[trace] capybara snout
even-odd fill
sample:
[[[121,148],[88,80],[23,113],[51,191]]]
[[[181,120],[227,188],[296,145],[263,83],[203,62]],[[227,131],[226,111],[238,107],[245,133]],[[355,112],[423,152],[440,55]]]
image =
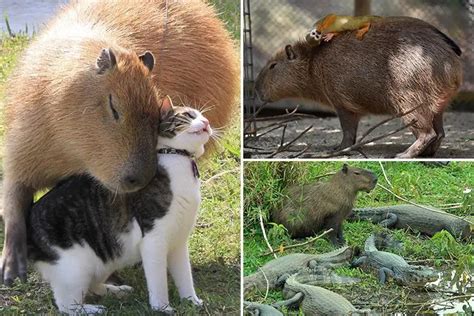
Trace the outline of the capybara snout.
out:
[[[374,189],[377,183],[378,179],[377,175],[370,171],[365,169],[357,168],[346,168],[346,174],[349,181],[354,183],[357,190],[366,191],[364,192],[369,192]]]

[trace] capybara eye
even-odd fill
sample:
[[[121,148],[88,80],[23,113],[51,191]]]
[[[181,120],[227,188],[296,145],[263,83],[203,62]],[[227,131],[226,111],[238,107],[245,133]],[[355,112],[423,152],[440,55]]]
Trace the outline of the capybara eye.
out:
[[[355,176],[356,175],[360,175],[360,172],[354,171]]]
[[[272,63],[269,67],[269,69],[273,69],[276,65],[278,63]]]
[[[119,115],[117,111],[115,109],[113,105],[112,99],[112,95],[109,95],[109,105],[113,114],[114,119],[117,120],[119,119]]]

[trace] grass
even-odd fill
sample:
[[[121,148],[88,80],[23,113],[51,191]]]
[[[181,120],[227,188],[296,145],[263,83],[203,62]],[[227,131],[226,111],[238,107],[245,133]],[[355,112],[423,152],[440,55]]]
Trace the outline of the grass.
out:
[[[200,171],[202,178],[202,204],[197,224],[190,241],[190,250],[196,289],[199,297],[205,301],[205,307],[198,310],[189,304],[180,301],[176,289],[171,285],[170,292],[171,305],[176,308],[180,314],[189,314],[240,315],[240,161],[240,120],[236,118],[223,137],[220,148],[207,160],[200,162]],[[56,314],[52,293],[48,285],[42,281],[37,273],[30,269],[27,283],[23,284],[17,282],[10,289],[0,285],[0,314]],[[119,276],[135,290],[130,295],[121,299],[109,296],[103,298],[89,297],[87,302],[105,305],[108,309],[108,314],[133,315],[147,315],[158,314],[149,308],[147,291],[143,272],[140,267],[130,267],[119,272]],[[0,34],[0,104],[3,112],[5,84],[21,51],[25,48],[29,41],[28,37],[21,35],[12,38],[4,34]],[[240,1],[210,0],[220,14],[235,41],[237,48],[240,35]],[[3,113],[0,113],[0,143],[3,139]],[[0,245],[3,245],[3,223],[0,227]]]
[[[259,211],[263,216],[269,241],[274,249],[278,249],[280,245],[289,245],[302,242],[301,240],[292,240],[282,226],[271,222],[270,215],[272,210],[281,207],[281,202],[284,196],[283,190],[290,184],[308,183],[320,175],[339,170],[344,162],[246,162],[244,169],[244,275],[249,275],[274,257],[261,255],[269,250],[264,241],[259,223]],[[473,220],[474,216],[474,194],[471,190],[474,186],[474,162],[452,162],[446,167],[427,166],[417,162],[382,162],[388,178],[397,194],[417,203],[440,207],[447,204],[456,203],[457,208],[447,209],[450,213]],[[403,250],[391,250],[403,256],[408,261],[425,260],[427,265],[433,266],[440,271],[455,271],[459,286],[466,288],[469,283],[473,282],[474,260],[474,244],[467,242],[457,242],[449,233],[442,231],[431,238],[403,230],[391,230],[392,234],[404,244]],[[380,286],[375,275],[343,266],[335,271],[341,274],[360,278],[363,282],[348,286],[332,285],[328,288],[346,297],[357,307],[371,307],[379,312],[414,312],[409,309],[410,304],[425,302],[436,295],[406,287],[401,287],[391,282],[385,286]],[[344,223],[344,233],[348,245],[362,247],[366,238],[375,231],[382,231],[381,227],[365,221]],[[378,187],[370,193],[359,193],[355,207],[391,205],[403,203],[387,192]],[[335,249],[325,238],[287,252],[321,253]],[[246,299],[261,302],[271,303],[282,298],[280,291],[271,291],[265,300],[265,293],[249,293]],[[372,170],[377,174],[382,185],[387,186],[379,162],[351,162],[350,165]],[[382,306],[376,305],[388,302],[392,303]]]

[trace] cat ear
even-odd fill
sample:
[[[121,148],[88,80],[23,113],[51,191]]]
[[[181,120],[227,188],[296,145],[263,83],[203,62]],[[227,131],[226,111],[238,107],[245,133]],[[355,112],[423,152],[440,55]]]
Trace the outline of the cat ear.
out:
[[[171,111],[173,110],[173,106],[174,107],[171,99],[170,96],[167,95],[163,98],[160,110],[161,117],[166,115]]]

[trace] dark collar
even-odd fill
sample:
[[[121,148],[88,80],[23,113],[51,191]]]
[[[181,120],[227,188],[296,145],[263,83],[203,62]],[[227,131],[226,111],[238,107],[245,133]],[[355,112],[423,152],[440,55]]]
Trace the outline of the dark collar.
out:
[[[186,150],[181,149],[169,148],[161,148],[156,151],[160,154],[176,154],[188,157],[192,159],[194,158],[194,157],[191,153]]]
[[[171,148],[161,148],[157,150],[158,155],[159,154],[175,154],[184,156],[190,158],[192,171],[195,178],[199,178],[200,174],[196,163],[194,159],[194,155],[193,155],[189,152],[187,150]]]

